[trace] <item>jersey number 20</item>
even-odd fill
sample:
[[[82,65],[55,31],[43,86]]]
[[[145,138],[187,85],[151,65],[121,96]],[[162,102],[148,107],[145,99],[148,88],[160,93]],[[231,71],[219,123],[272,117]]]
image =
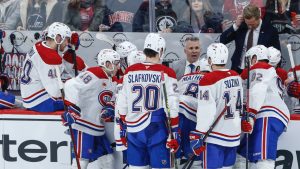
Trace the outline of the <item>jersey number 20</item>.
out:
[[[157,110],[159,103],[159,94],[160,90],[159,90],[158,86],[154,85],[149,85],[145,87],[138,85],[136,85],[132,87],[132,93],[137,93],[137,97],[136,98],[133,102],[132,107],[132,111],[135,112],[141,112],[142,110],[141,106],[137,106],[138,103],[142,101],[145,108],[145,110],[152,111]]]

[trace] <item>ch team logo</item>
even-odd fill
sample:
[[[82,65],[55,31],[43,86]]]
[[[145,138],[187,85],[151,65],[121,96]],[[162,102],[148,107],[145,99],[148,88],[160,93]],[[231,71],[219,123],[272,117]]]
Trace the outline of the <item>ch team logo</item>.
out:
[[[87,48],[89,47],[93,44],[95,40],[94,38],[90,33],[86,32],[82,32],[79,36],[80,42],[80,46],[85,47],[83,48]]]
[[[107,102],[111,101],[111,99],[113,94],[112,92],[108,90],[106,90],[102,91],[98,96],[98,100],[99,102],[102,106],[106,106]]]
[[[161,31],[165,29],[173,27],[177,25],[177,23],[175,19],[176,18],[174,18],[170,16],[163,16],[159,17],[156,21],[156,27],[157,31]]]

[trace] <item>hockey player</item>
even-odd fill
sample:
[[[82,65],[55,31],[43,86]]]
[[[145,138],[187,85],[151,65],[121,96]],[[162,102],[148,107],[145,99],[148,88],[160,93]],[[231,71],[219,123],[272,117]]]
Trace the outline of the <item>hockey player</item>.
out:
[[[252,58],[255,63],[250,69],[250,73],[249,77],[251,77],[249,96],[249,122],[242,120],[242,130],[246,133],[250,133],[249,138],[249,161],[252,163],[250,168],[263,169],[274,169],[276,156],[278,139],[286,127],[289,121],[289,111],[286,105],[282,99],[283,90],[281,81],[276,73],[275,68],[268,64],[269,60],[268,55],[268,49],[262,45],[256,46],[257,52]],[[246,149],[245,145],[246,139],[244,138],[241,145],[241,149],[240,153],[245,157],[246,153]]]
[[[281,60],[281,52],[277,49],[271,46],[272,47],[268,47],[269,60],[269,64],[275,68],[277,74],[280,78],[282,82],[283,85],[288,76],[286,71],[278,66],[278,65]]]
[[[58,110],[63,110],[63,103],[61,99],[60,101],[61,95],[56,74],[55,67],[61,67],[62,63],[62,59],[58,53],[58,51],[63,52],[68,43],[71,33],[70,28],[64,24],[59,22],[55,22],[49,26],[46,41],[36,43],[32,48],[27,54],[24,64],[22,74],[20,79],[21,83],[21,94],[25,108],[36,111],[41,112],[52,112]]]
[[[214,43],[208,46],[207,53],[208,60],[213,72],[205,74],[199,83],[197,118],[196,130],[190,133],[190,145],[195,155],[199,156],[202,152],[202,147],[203,143],[206,148],[201,157],[203,161],[203,168],[217,169],[218,168],[230,168],[235,164],[237,146],[240,144],[241,124],[240,111],[242,111],[243,90],[242,85],[242,81],[238,73],[232,70],[225,69],[228,57],[228,49],[224,44],[218,43]],[[204,142],[203,141],[204,136],[219,115],[222,115],[212,131]]]
[[[87,69],[87,71],[80,73],[78,76],[67,81],[64,86],[66,101],[69,106],[68,112],[65,112],[62,116],[63,125],[72,125],[77,150],[77,154],[80,159],[80,164],[82,169],[87,169],[89,162],[96,160],[97,167],[103,169],[113,169],[113,158],[112,154],[113,150],[110,148],[110,144],[105,134],[103,122],[110,121],[113,119],[114,112],[113,107],[110,103],[113,99],[113,95],[115,91],[115,85],[112,78],[116,73],[119,68],[120,61],[120,57],[118,53],[111,49],[102,49],[98,55],[98,65],[101,67],[92,67]],[[77,168],[76,163],[73,163],[72,167]]]
[[[170,151],[175,152],[178,150],[180,142],[178,132],[178,93],[176,76],[174,70],[160,64],[165,50],[165,41],[159,34],[153,33],[149,33],[146,37],[144,45],[144,52],[146,56],[146,61],[143,63],[135,64],[126,69],[123,81],[123,86],[121,90],[118,94],[117,104],[118,108],[118,113],[123,124],[126,124],[127,130],[126,136],[123,130],[120,137],[125,141],[127,141],[127,161],[131,169],[162,168],[170,168],[172,163],[170,156]],[[167,99],[171,113],[168,113],[163,99]],[[170,128],[166,127],[168,117],[170,120]],[[166,91],[167,96],[163,94],[163,88],[164,84]],[[168,139],[168,134],[173,134],[173,139]]]
[[[119,76],[123,76],[123,75],[125,71],[125,70],[129,65],[127,61],[127,58],[131,52],[136,51],[137,51],[137,47],[132,43],[128,41],[125,41],[117,45],[116,50],[120,55],[121,59],[121,68],[119,72],[118,71],[119,75]]]
[[[198,86],[199,82],[204,75],[205,74],[212,71],[211,70],[210,66],[208,63],[208,59],[204,58],[200,60],[200,72],[197,72],[189,74],[184,75],[181,79],[178,84],[179,88],[179,125],[181,136],[181,147],[180,145],[183,155],[183,159],[188,159],[193,155],[193,152],[190,146],[189,134],[191,130],[192,131],[195,130],[196,126],[197,119],[196,117],[198,101],[197,99],[198,93]],[[197,157],[193,163],[192,168],[199,168],[201,164],[200,163],[200,157]],[[185,160],[182,160],[181,164],[182,162]]]
[[[68,50],[64,53],[62,62],[64,67],[64,71],[62,77],[65,80],[69,79],[73,77],[75,77],[75,71],[73,58],[71,50]],[[87,66],[83,60],[80,56],[76,56],[77,68],[77,69],[79,73],[84,72],[87,68]]]

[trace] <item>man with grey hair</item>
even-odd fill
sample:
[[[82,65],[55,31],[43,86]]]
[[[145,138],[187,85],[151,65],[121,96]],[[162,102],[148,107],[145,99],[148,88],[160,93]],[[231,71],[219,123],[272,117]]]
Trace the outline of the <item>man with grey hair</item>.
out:
[[[197,67],[200,67],[200,59],[199,61],[201,50],[200,41],[198,37],[195,37],[194,36],[186,38],[185,42],[184,53],[186,54],[186,58],[180,60],[172,63],[170,66],[175,72],[176,74],[177,80],[180,80],[184,75],[195,72],[197,69]]]

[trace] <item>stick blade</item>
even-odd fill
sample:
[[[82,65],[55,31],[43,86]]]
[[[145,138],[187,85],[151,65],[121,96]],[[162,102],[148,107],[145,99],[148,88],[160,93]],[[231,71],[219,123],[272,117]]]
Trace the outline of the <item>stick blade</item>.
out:
[[[107,42],[108,43],[112,46],[116,45],[115,44],[113,41],[113,39],[105,34],[101,33],[97,33],[96,35],[96,39],[100,40],[101,41]]]

